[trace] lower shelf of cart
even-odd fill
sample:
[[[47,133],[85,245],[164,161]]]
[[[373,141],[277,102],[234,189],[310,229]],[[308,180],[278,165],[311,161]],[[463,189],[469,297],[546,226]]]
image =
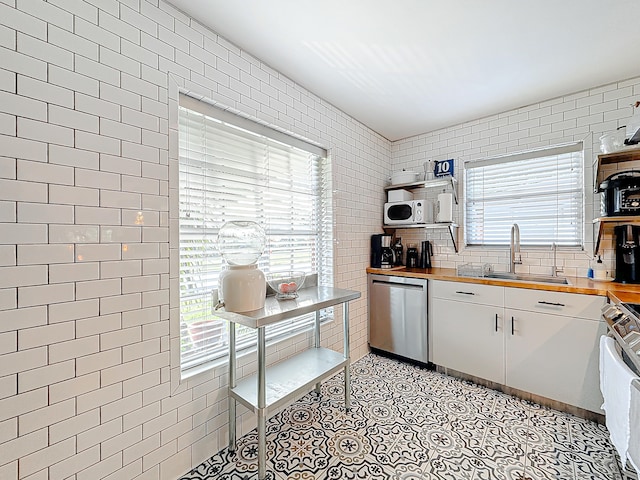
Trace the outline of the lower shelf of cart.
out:
[[[311,389],[316,383],[333,375],[342,369],[348,363],[342,353],[320,347],[322,348],[311,348],[288,359],[266,368],[266,409],[277,408],[292,402]],[[239,381],[235,387],[230,390],[231,396],[255,412],[258,412],[257,379],[257,373]]]

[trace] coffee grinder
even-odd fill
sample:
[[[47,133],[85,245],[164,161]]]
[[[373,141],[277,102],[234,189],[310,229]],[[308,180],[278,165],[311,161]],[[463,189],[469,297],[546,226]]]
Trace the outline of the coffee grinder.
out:
[[[639,241],[640,233],[640,226],[636,226],[628,224],[614,227],[614,231],[616,239],[615,243],[616,261],[616,272],[615,281],[623,283],[640,283],[640,245]]]

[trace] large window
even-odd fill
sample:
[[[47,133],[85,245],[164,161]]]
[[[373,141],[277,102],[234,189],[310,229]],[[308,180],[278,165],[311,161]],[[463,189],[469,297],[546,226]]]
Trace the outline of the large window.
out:
[[[267,246],[257,265],[264,273],[297,270],[318,275],[319,284],[332,285],[332,218],[330,165],[324,150],[297,139],[182,95],[179,110],[179,230],[181,367],[184,371],[227,355],[228,323],[215,316],[211,292],[218,288],[218,278],[225,265],[216,245],[218,231],[228,220],[252,220],[261,225],[267,236]],[[266,331],[268,340],[278,339],[309,328],[315,317],[310,315],[279,323]],[[255,330],[237,327],[237,350],[255,345]]]
[[[508,245],[510,241],[510,230],[513,223],[519,224],[522,245],[549,245],[553,242],[566,246],[583,246],[584,197],[583,184],[583,151],[582,142],[465,163],[465,241],[467,245]]]

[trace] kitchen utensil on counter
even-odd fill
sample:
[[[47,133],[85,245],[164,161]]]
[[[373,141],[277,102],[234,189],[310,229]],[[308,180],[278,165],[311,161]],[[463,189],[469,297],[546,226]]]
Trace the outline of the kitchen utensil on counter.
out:
[[[431,268],[432,264],[431,265],[431,261],[433,254],[432,245],[430,241],[422,241],[422,247],[420,255],[419,268]]]
[[[437,196],[437,204],[436,223],[447,223],[452,222],[453,216],[453,198],[452,193],[448,193],[444,191]]]
[[[392,185],[399,185],[401,184],[417,182],[419,178],[420,174],[416,172],[410,171],[403,169],[402,171],[394,172],[389,179]]]
[[[393,247],[394,253],[394,265],[397,266],[402,266],[403,264],[403,246],[401,242],[401,237],[397,237],[396,242]]]
[[[419,266],[418,263],[419,262],[418,251],[416,244],[410,243],[407,249],[407,255],[406,266],[410,268],[416,268]]]
[[[615,281],[623,283],[640,283],[640,247],[639,243],[640,231],[640,226],[628,224],[614,227],[614,232],[616,239],[616,245],[615,249],[616,259],[616,272]],[[594,269],[594,276],[597,274]]]

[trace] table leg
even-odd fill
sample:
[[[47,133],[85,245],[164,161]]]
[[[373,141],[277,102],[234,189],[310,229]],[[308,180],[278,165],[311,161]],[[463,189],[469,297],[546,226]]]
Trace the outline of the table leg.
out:
[[[265,327],[260,327],[258,331],[258,383],[257,387],[258,397],[257,431],[258,439],[258,480],[264,480],[266,477],[266,364]]]
[[[320,321],[321,315],[318,309],[315,313],[315,321],[314,336],[314,340],[315,348],[320,348]],[[319,381],[315,386],[315,391],[316,395],[321,395],[321,384]]]
[[[344,355],[347,362],[344,368],[344,378],[345,400],[345,408],[350,411],[351,405],[350,372],[350,359],[349,332],[349,303],[344,301],[343,306],[344,344]]]
[[[236,400],[231,396],[230,392],[236,385],[236,327],[235,323],[231,322],[229,324],[229,390],[228,394],[229,410],[229,451],[234,452],[236,448]]]

